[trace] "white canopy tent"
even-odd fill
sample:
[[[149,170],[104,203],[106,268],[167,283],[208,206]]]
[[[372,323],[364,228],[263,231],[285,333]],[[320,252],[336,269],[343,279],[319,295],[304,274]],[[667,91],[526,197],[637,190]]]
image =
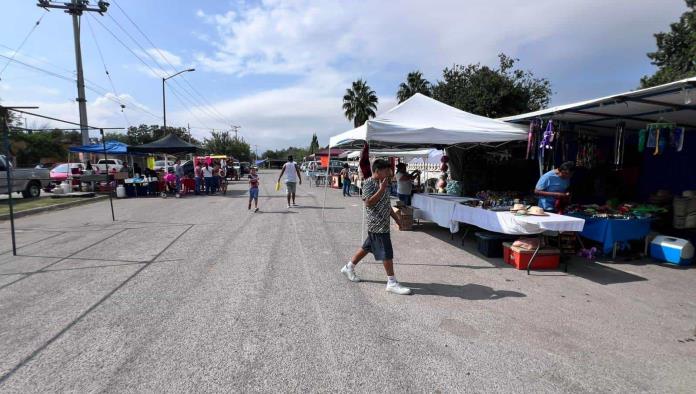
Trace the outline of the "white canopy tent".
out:
[[[465,112],[418,93],[407,100],[373,119],[369,120],[361,126],[330,138],[329,148],[341,147],[345,149],[360,149],[366,141],[373,149],[420,149],[430,147],[443,147],[466,143],[479,143],[502,142],[517,140],[526,140],[527,136],[526,128],[513,124]]]
[[[420,149],[418,150],[385,150],[371,151],[370,155],[374,157],[398,157],[406,159],[409,159],[421,157],[428,157],[438,150],[434,149]],[[347,156],[348,159],[356,159],[360,157],[361,151],[352,151]]]
[[[330,138],[329,149],[340,147],[344,149],[360,149],[366,144],[373,149],[410,150],[429,148],[441,149],[459,144],[504,142],[527,139],[527,127],[513,124],[469,113],[450,106],[416,92],[415,95],[398,105],[373,119],[369,120],[361,126]],[[328,168],[327,171],[327,182],[325,186],[322,215],[323,217],[326,200],[326,190],[328,186]],[[364,227],[364,211],[363,213],[363,229]]]

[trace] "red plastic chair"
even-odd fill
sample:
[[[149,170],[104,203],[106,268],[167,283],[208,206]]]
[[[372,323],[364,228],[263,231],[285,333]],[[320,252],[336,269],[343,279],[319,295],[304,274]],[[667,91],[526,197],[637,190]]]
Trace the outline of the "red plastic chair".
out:
[[[193,179],[186,178],[181,180],[182,186],[183,191],[182,189],[183,194],[193,193],[195,190],[195,180]]]

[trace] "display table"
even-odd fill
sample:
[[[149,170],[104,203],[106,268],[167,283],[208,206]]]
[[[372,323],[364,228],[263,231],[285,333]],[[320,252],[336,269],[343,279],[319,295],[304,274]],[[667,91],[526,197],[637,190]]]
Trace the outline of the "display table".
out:
[[[539,234],[545,231],[568,232],[582,232],[585,224],[585,220],[580,218],[550,213],[546,216],[518,216],[513,213],[506,211],[493,211],[477,207],[471,207],[461,204],[457,204],[454,208],[452,220],[456,222],[460,222],[470,224],[492,232],[514,235]]]
[[[449,229],[451,233],[456,233],[459,229],[459,223],[453,220],[453,215],[455,207],[461,202],[469,201],[474,199],[467,197],[451,196],[444,194],[414,194],[412,198],[412,206],[418,209],[414,211],[414,218],[417,219],[427,220],[435,223],[442,227]]]
[[[644,239],[650,232],[651,219],[621,219],[599,218],[586,218],[584,227],[580,235],[586,238],[603,243],[603,252],[606,254],[612,253],[613,258],[615,258],[616,252],[616,247],[619,242]]]

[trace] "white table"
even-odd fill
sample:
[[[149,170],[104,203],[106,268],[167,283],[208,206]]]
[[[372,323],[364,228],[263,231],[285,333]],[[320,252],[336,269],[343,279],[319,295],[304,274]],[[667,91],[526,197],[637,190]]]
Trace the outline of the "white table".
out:
[[[461,202],[472,200],[472,198],[455,196],[451,196],[443,194],[428,194],[418,193],[413,195],[412,200],[412,206],[418,209],[414,211],[414,218],[430,221],[435,223],[442,227],[449,229],[451,233],[456,233],[459,229],[459,222],[453,220],[453,214],[456,206]]]
[[[582,232],[585,223],[584,219],[551,213],[546,216],[516,216],[514,213],[506,211],[493,211],[477,207],[471,207],[461,204],[457,204],[454,208],[452,216],[452,221],[465,223],[479,227],[486,230],[494,232],[514,235],[535,234],[539,234],[545,231],[572,232]]]

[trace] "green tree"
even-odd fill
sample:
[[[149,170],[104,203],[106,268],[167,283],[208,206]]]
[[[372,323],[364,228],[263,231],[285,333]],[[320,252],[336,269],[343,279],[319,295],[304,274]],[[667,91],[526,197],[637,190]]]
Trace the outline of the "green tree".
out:
[[[353,82],[351,88],[347,89],[343,99],[343,107],[344,113],[347,119],[354,122],[354,127],[360,126],[370,119],[375,117],[377,108],[378,100],[376,93],[367,85],[366,81],[360,79]]]
[[[686,4],[689,10],[680,17],[679,21],[671,24],[669,32],[661,32],[654,35],[658,50],[647,54],[651,61],[659,69],[651,76],[644,76],[641,80],[641,86],[645,88],[675,81],[696,75],[696,0],[686,0]]]
[[[129,138],[127,134],[120,133],[114,132],[105,132],[104,137],[105,141],[116,141],[121,142],[127,144],[129,143]]]
[[[140,145],[155,141],[169,134],[174,134],[186,141],[188,141],[196,145],[201,145],[201,142],[190,136],[188,130],[182,127],[167,127],[167,131],[165,134],[163,127],[158,125],[150,125],[140,124],[142,125],[129,127],[127,133],[127,137],[124,142],[130,145]]]
[[[440,101],[465,111],[493,118],[513,115],[542,109],[548,105],[551,93],[551,86],[549,80],[542,78],[537,78],[529,71],[515,69],[516,60],[500,53],[498,68],[491,68],[477,63],[466,66],[456,65],[443,69],[443,80],[439,81],[433,89],[433,97]]]
[[[233,137],[229,131],[219,131],[221,132],[211,131],[211,137],[204,139],[203,148],[210,154],[224,154],[233,157],[242,161],[249,161],[251,156],[250,145],[241,138]]]
[[[397,92],[397,99],[399,103],[403,102],[417,93],[420,93],[428,97],[432,96],[432,90],[430,82],[423,78],[423,74],[419,71],[415,71],[408,73],[406,81],[401,83]]]
[[[16,162],[19,167],[32,167],[43,160],[50,162],[54,162],[65,161],[67,157],[67,150],[60,140],[55,138],[57,133],[54,131],[37,131],[30,134],[19,131],[12,131],[9,136],[11,144],[11,150],[16,159]],[[57,130],[58,134],[62,131]]]
[[[309,154],[317,153],[316,152],[320,149],[317,135],[314,132],[308,151]]]

